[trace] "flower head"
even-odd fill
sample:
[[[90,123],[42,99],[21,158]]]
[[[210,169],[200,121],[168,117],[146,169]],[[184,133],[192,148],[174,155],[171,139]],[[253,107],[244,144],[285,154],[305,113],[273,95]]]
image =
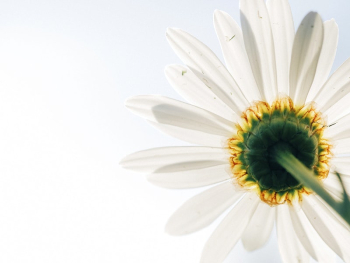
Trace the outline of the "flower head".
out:
[[[303,194],[309,194],[312,192],[300,183],[279,164],[275,158],[280,152],[287,151],[291,153],[303,163],[308,168],[312,170],[318,179],[325,179],[328,175],[330,169],[329,164],[331,156],[331,146],[329,141],[322,136],[326,126],[325,122],[312,104],[305,106],[295,106],[290,98],[281,98],[273,102],[271,106],[266,102],[257,102],[243,113],[240,124],[236,124],[237,134],[230,138],[228,144],[231,155],[230,160],[233,177],[237,183],[245,189],[252,189],[256,191],[263,202],[272,205],[284,204],[286,202],[301,202]]]
[[[228,14],[221,11],[214,12],[214,24],[223,52],[227,68],[223,65],[213,52],[196,38],[181,30],[171,28],[167,30],[167,39],[174,50],[187,66],[171,65],[166,68],[165,73],[171,85],[188,103],[177,101],[166,97],[150,95],[133,97],[126,102],[126,106],[133,112],[145,118],[151,125],[170,135],[199,146],[157,148],[134,153],[124,158],[121,163],[126,168],[146,173],[150,182],[166,188],[189,188],[217,184],[191,199],[178,209],[170,219],[166,227],[167,232],[174,235],[188,234],[207,226],[228,208],[233,207],[209,239],[203,251],[201,263],[222,262],[240,239],[247,250],[254,250],[265,244],[276,221],[279,249],[284,262],[308,262],[310,256],[318,261],[333,262],[334,252],[346,262],[350,261],[350,228],[334,211],[309,189],[300,183],[279,164],[277,157],[284,152],[290,153],[314,173],[335,198],[341,198],[341,187],[334,172],[333,166],[343,174],[345,187],[350,187],[349,157],[343,154],[350,154],[350,114],[346,114],[348,109],[350,60],[348,60],[327,80],[335,55],[338,38],[338,27],[334,20],[324,22],[316,12],[308,13],[295,33],[291,11],[287,0],[269,0],[266,5],[263,0],[240,0],[242,30]]]

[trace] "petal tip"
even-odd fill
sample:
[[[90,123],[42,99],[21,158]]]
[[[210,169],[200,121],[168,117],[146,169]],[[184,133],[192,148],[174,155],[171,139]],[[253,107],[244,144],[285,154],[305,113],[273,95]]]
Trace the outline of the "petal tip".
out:
[[[135,99],[136,98],[139,96],[131,96],[133,97],[126,98],[124,102],[124,106],[129,109],[131,107],[132,103]]]
[[[321,18],[321,16],[318,12],[314,11],[310,11],[305,17],[305,18],[308,17],[315,17],[315,20],[317,18]]]
[[[127,160],[129,155],[125,156],[121,159],[119,160],[118,165],[124,168],[128,168],[126,166]]]
[[[166,34],[169,35],[176,33],[180,31],[181,31],[181,29],[174,27],[168,27],[166,30]]]
[[[166,225],[164,229],[165,233],[171,236],[179,236],[182,234],[180,234],[175,230],[174,229],[174,228],[170,222],[170,220],[169,220]]]
[[[213,13],[214,17],[220,14],[222,11],[218,9],[215,9]]]

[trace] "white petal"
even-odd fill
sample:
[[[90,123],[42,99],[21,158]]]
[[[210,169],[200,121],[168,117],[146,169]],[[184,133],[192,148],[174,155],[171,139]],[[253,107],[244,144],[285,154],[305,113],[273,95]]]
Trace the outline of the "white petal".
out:
[[[343,173],[348,174],[350,170],[350,157],[348,156],[336,156],[331,159],[333,166],[334,164],[334,169],[340,173]]]
[[[324,182],[328,181],[328,180],[333,182],[335,184],[339,184],[340,186],[340,182],[337,175],[336,176],[336,171],[333,169],[331,169],[328,176],[324,181]],[[344,184],[346,188],[349,188],[350,186],[350,169],[347,174],[341,173],[339,173]]]
[[[220,99],[189,69],[181,65],[170,65],[165,68],[165,74],[169,82],[176,91],[186,100],[190,103],[194,105],[202,108],[212,112],[231,121],[236,121],[238,116],[224,103]]]
[[[237,190],[236,186],[231,182],[225,182],[221,184],[213,187],[192,198],[183,204],[170,218],[166,226],[166,232],[172,235],[183,235],[191,233],[201,229],[209,225],[227,209],[232,205],[242,196],[243,192]]]
[[[276,220],[276,224],[279,250],[281,254],[281,257],[284,263],[292,263],[309,262],[309,256],[301,244],[297,237],[292,224],[289,211],[287,205],[280,205],[277,207]]]
[[[300,25],[295,36],[293,47],[290,72],[290,95],[294,102],[300,105],[304,104],[314,79],[323,42],[323,23],[321,17],[316,12],[310,12],[303,20]]]
[[[289,208],[294,229],[296,233],[299,240],[307,251],[317,262],[324,263],[328,263],[335,262],[335,254],[323,241],[314,229],[302,210],[297,210],[291,206]]]
[[[332,125],[326,129],[325,135],[335,141],[338,140],[349,138],[350,138],[350,114],[348,114],[336,121],[337,122],[332,123]]]
[[[350,59],[342,64],[328,80],[323,86],[316,96],[314,100],[321,107],[320,111],[327,114],[326,110],[329,110],[333,105],[336,109],[341,105],[337,105],[338,101],[350,92],[350,80],[349,76],[350,68]],[[348,109],[348,101],[346,101],[347,104],[345,105]],[[333,121],[334,119],[329,118],[330,121]]]
[[[315,195],[315,198],[320,202],[322,206],[320,206],[333,220],[337,221],[345,227],[346,229],[350,230],[350,227],[348,223],[331,207],[319,196],[317,195]],[[325,182],[325,187],[327,187],[326,183]],[[340,199],[343,200],[343,198]]]
[[[129,155],[123,158],[120,163],[124,168],[140,172],[150,173],[151,172],[162,173],[183,171],[199,169],[205,168],[218,165],[227,164],[229,163],[229,154],[227,149],[206,147],[163,147],[159,148],[155,148],[137,152]]]
[[[240,115],[242,111],[246,109],[249,104],[235,81],[225,67],[210,49],[198,40],[186,32],[179,29],[169,28],[167,31],[167,38],[171,46],[175,52],[180,58],[205,85],[212,90],[214,94],[231,108],[235,113]]]
[[[288,0],[267,0],[267,6],[269,13],[273,35],[274,41],[276,61],[278,91],[286,95],[289,95],[289,73],[292,50],[295,33],[293,19],[290,6]]]
[[[350,138],[345,138],[347,139],[337,140],[333,145],[334,147],[332,151],[336,156],[342,154],[350,154]]]
[[[337,186],[332,184],[331,185],[329,180],[326,184],[326,182],[324,182],[324,187],[329,194],[337,201],[343,201],[343,197],[341,189]],[[335,186],[337,187],[334,187]]]
[[[242,238],[242,242],[246,250],[251,251],[261,248],[265,244],[269,238],[274,225],[275,217],[275,208],[268,205],[262,202],[258,206],[253,216],[243,234]]]
[[[205,146],[220,147],[227,147],[227,138],[221,136],[210,134],[203,132],[169,125],[161,124],[149,121],[148,123],[157,129],[165,134],[181,140],[193,144]]]
[[[195,106],[168,98],[167,97],[152,95],[144,95],[142,96],[136,96],[131,98],[126,101],[126,107],[130,109],[134,113],[152,122],[159,123],[163,125],[177,127],[191,131],[195,131],[196,132],[189,135],[201,134],[203,138],[203,134],[207,135],[209,142],[213,136],[214,141],[220,140],[225,141],[233,135],[234,127],[233,123],[215,114]]]
[[[307,101],[313,101],[315,96],[323,85],[327,80],[329,76],[334,60],[336,53],[338,43],[339,31],[338,26],[334,19],[324,22],[324,36],[322,48],[318,63],[316,72],[314,80],[309,92]]]
[[[247,52],[255,79],[264,100],[271,102],[276,98],[277,92],[277,87],[276,66],[274,45],[273,38],[269,16],[264,0],[258,0],[254,1],[248,0],[240,0],[241,22],[246,50]]]
[[[350,96],[350,92],[348,93],[347,93],[336,102],[327,110],[323,113],[327,116],[328,121],[330,124],[334,123],[341,118],[350,112],[349,104]]]
[[[231,166],[227,165],[219,165],[212,167],[186,171],[182,171],[170,173],[157,173],[151,174],[147,176],[148,181],[155,185],[166,188],[178,189],[183,188],[189,188],[200,187],[221,182],[232,178],[228,172]]]
[[[203,250],[200,263],[211,263],[215,262],[219,263],[223,262],[229,253],[234,247],[240,238],[248,224],[260,200],[255,193],[247,193],[239,202],[228,214],[219,225],[213,233],[207,242]]]
[[[313,196],[305,196],[305,197],[302,203],[302,208],[305,214],[314,228],[318,233],[325,243],[340,257],[347,263],[350,259],[350,255],[349,251],[350,243],[350,232],[336,220],[333,219],[326,210],[321,207],[322,205],[318,199]]]
[[[249,102],[256,100],[261,100],[261,96],[255,80],[245,48],[244,44],[243,35],[241,30],[239,26],[234,19],[225,12],[217,10],[214,13],[214,24],[217,35],[220,42],[226,64],[229,71],[242,91],[245,96]]]
[[[334,199],[340,202],[344,201],[343,188],[338,178],[335,173],[331,172],[330,172],[328,176],[323,182],[325,189],[332,195]],[[337,220],[350,230],[350,227],[348,223],[333,209],[324,201],[318,195],[317,198],[321,200],[324,205],[329,211],[331,216],[336,220]],[[347,193],[350,193],[350,177],[342,174],[340,174],[342,181]]]

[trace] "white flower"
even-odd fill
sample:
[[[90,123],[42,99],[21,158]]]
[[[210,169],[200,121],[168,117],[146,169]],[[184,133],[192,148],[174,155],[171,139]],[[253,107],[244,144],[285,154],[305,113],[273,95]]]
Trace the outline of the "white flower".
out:
[[[331,167],[341,172],[346,187],[350,188],[350,158],[345,156],[350,153],[350,109],[348,104],[350,89],[350,60],[348,60],[327,80],[335,56],[338,39],[338,27],[334,20],[323,22],[317,13],[311,12],[304,19],[295,34],[290,7],[287,0],[269,0],[266,5],[263,0],[240,0],[242,30],[228,14],[221,11],[214,12],[214,24],[223,52],[227,69],[210,49],[191,35],[181,30],[171,28],[167,30],[167,39],[176,53],[187,66],[171,65],[166,68],[165,73],[171,85],[189,104],[161,96],[152,95],[132,97],[125,104],[134,113],[146,119],[151,125],[172,136],[201,146],[156,148],[135,153],[124,158],[121,163],[125,168],[148,174],[148,179],[151,183],[168,188],[190,188],[216,184],[211,188],[190,199],[173,214],[165,228],[168,233],[174,235],[188,234],[208,226],[227,209],[232,208],[206,243],[201,259],[201,263],[213,263],[222,262],[240,239],[246,249],[250,251],[262,247],[268,239],[275,222],[276,226],[280,253],[284,262],[309,262],[310,256],[320,262],[335,262],[335,253],[346,262],[350,262],[350,230],[348,225],[320,198],[299,183],[276,162],[274,157],[281,149],[289,151],[314,172],[334,198],[340,198],[341,187]],[[329,120],[326,126],[325,117]]]

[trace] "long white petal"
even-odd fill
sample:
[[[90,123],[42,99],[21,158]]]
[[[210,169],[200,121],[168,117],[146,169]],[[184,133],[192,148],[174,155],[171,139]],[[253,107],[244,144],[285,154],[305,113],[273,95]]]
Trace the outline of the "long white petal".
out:
[[[222,140],[226,140],[232,136],[234,131],[234,127],[233,123],[217,115],[198,107],[162,96],[152,95],[143,95],[141,96],[136,96],[131,98],[126,101],[126,107],[131,110],[134,114],[138,115],[154,123],[159,123],[163,125],[177,127],[191,131],[197,131],[189,135],[197,135],[207,136],[209,143],[212,137],[214,137],[214,141]]]
[[[333,145],[335,147],[332,150],[335,156],[343,154],[350,154],[350,138],[348,138],[344,139],[335,141]]]
[[[330,174],[331,173],[335,174],[337,171],[340,175],[341,176],[343,177],[341,178],[346,178],[350,180],[350,169],[346,170],[348,171],[342,172],[338,171],[334,166],[331,168]]]
[[[344,96],[342,97],[336,102],[327,110],[324,112],[322,113],[327,116],[328,122],[328,123],[332,124],[334,123],[341,118],[348,114],[350,110],[349,105],[350,96],[350,92],[348,91],[349,92],[345,92]]]
[[[299,240],[307,251],[317,262],[324,263],[330,263],[335,262],[335,253],[326,245],[313,228],[311,224],[308,220],[303,211],[299,209],[298,210],[290,206],[289,208],[294,229],[296,233]]]
[[[214,94],[212,90],[207,87],[191,70],[181,65],[170,65],[165,68],[165,74],[169,82],[176,91],[186,100],[190,103],[194,105],[202,108],[212,112],[231,121],[236,121],[238,116],[223,102]]]
[[[340,192],[343,192],[343,190],[339,179],[337,175],[331,170],[328,176],[323,182],[325,186],[334,188],[335,189]],[[340,174],[342,182],[347,192],[350,193],[350,176],[346,175]]]
[[[197,145],[217,147],[226,147],[227,143],[226,142],[227,138],[217,135],[211,134],[201,131],[183,128],[176,126],[169,125],[157,123],[156,122],[148,121],[148,123],[152,126],[165,134],[186,142]]]
[[[244,232],[242,237],[242,241],[244,248],[248,251],[252,251],[260,248],[266,243],[269,238],[274,225],[275,217],[275,208],[261,202],[258,206],[253,216]]]
[[[226,164],[227,165],[220,165],[212,167],[193,170],[185,171],[181,171],[170,173],[159,173],[149,174],[147,177],[148,181],[155,185],[166,188],[178,189],[183,188],[191,188],[200,187],[228,180],[231,178],[230,174],[228,173],[230,166]]]
[[[326,213],[334,220],[339,222],[344,227],[349,230],[350,230],[350,226],[349,225],[345,220],[345,219],[340,216],[337,212],[324,201],[320,196],[317,195],[315,196],[322,205],[321,207],[325,212]],[[328,184],[324,183],[325,187],[329,186],[329,182]],[[339,199],[342,200],[343,200],[343,196]],[[335,189],[334,187],[333,189]]]
[[[123,158],[120,163],[124,168],[145,173],[150,173],[154,172],[159,173],[174,172],[192,170],[205,168],[224,164],[228,164],[229,154],[227,150],[221,148],[201,147],[193,147],[166,147],[156,148],[140,151],[129,155]]]
[[[171,46],[175,52],[180,58],[192,71],[199,79],[203,81],[205,85],[213,91],[216,95],[219,98],[231,108],[236,114],[240,114],[249,104],[233,78],[226,68],[212,51],[206,46],[194,37],[187,33],[179,29],[169,28],[167,31],[167,38]]]
[[[294,24],[290,6],[288,0],[267,0],[267,6],[269,13],[273,35],[274,41],[276,59],[277,81],[278,87],[278,91],[286,95],[289,95],[289,74],[291,57],[295,33]]]
[[[282,259],[284,263],[290,263],[309,262],[309,256],[301,244],[297,237],[292,224],[289,211],[287,205],[281,205],[277,207],[276,219],[276,223],[278,242],[279,249]]]
[[[346,187],[350,187],[350,170],[348,170],[347,173],[339,173],[343,182],[344,183]],[[324,182],[329,179],[333,180],[334,181],[338,181],[336,182],[340,183],[333,166],[333,169],[330,170],[329,175],[324,181]]]
[[[334,156],[331,161],[334,166],[334,168],[337,172],[342,173],[348,174],[350,170],[350,156]]]
[[[326,129],[325,135],[335,141],[338,140],[349,138],[350,138],[350,114],[348,114],[346,115],[335,122],[331,126]]]
[[[318,199],[313,196],[305,196],[305,197],[302,203],[302,208],[305,214],[314,228],[318,233],[323,240],[334,252],[346,262],[349,262],[350,258],[350,253],[349,249],[350,245],[350,232],[338,221],[332,218],[326,210],[321,207],[322,205]]]
[[[315,96],[323,85],[327,80],[329,76],[334,60],[336,53],[338,42],[339,35],[339,31],[338,26],[334,19],[324,22],[324,36],[322,48],[319,59],[316,72],[315,77],[309,92],[307,101],[313,101]]]
[[[241,22],[246,50],[247,52],[255,79],[264,100],[271,102],[276,98],[277,91],[276,65],[274,43],[269,16],[264,0],[258,0],[253,1],[249,0],[240,0]]]
[[[225,12],[218,10],[214,11],[214,24],[217,35],[220,42],[226,64],[229,71],[244,94],[248,101],[261,100],[261,96],[255,80],[245,48],[244,44],[243,35],[241,30],[239,26],[233,18]]]
[[[211,263],[215,262],[219,263],[223,262],[229,253],[234,247],[240,238],[248,224],[260,200],[255,193],[247,193],[222,221],[213,233],[207,242],[203,250],[200,263]]]
[[[350,92],[350,80],[349,76],[350,66],[350,59],[348,59],[337,69],[323,86],[316,96],[314,100],[321,107],[320,111],[324,113],[332,107],[338,108],[341,105],[337,105],[338,100],[339,101],[346,95]],[[348,107],[348,102],[347,100],[345,106]],[[333,121],[334,119],[328,118]]]
[[[308,93],[314,80],[315,75],[322,47],[323,39],[323,23],[321,17],[316,12],[310,12],[303,20],[300,25],[295,36],[292,54],[290,73],[290,95],[294,102],[300,105],[305,103]]]
[[[333,198],[337,201],[343,201],[343,197],[341,188],[337,185],[332,183],[334,182],[327,180],[325,180],[324,183],[324,187],[328,193],[330,193]]]
[[[242,196],[243,192],[238,190],[232,182],[225,182],[221,184],[213,187],[192,198],[183,204],[171,217],[166,226],[166,232],[172,235],[183,235],[191,233],[201,229],[209,225],[227,209],[232,205]]]
[[[329,109],[324,112],[323,112],[326,117],[327,115],[328,123],[332,124],[333,123],[334,123],[341,118],[348,114],[350,110],[349,108],[350,92],[345,90],[341,91],[343,92],[346,91],[343,97],[342,97],[335,102]]]

